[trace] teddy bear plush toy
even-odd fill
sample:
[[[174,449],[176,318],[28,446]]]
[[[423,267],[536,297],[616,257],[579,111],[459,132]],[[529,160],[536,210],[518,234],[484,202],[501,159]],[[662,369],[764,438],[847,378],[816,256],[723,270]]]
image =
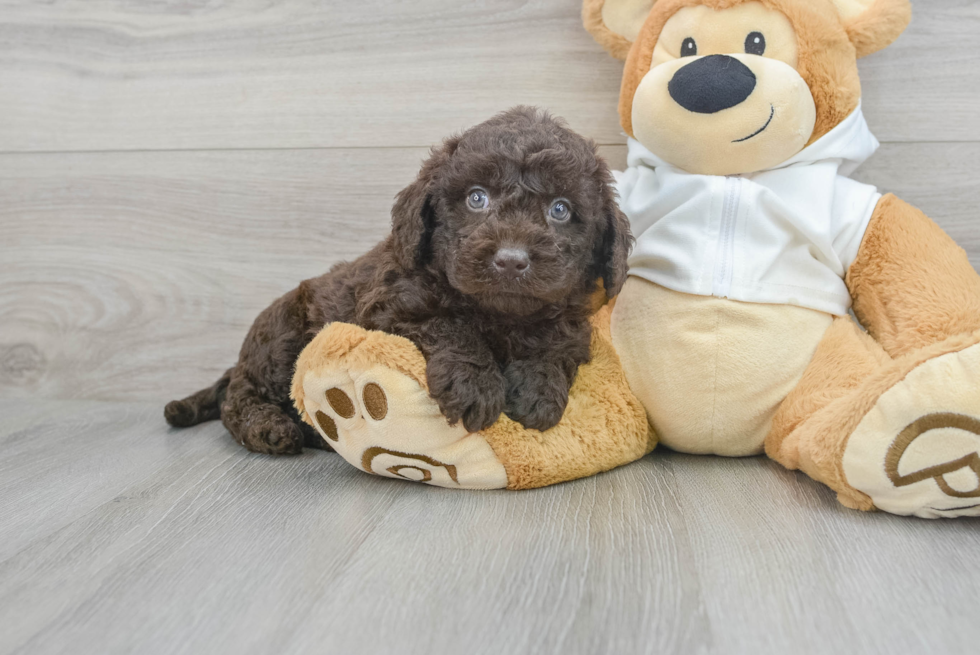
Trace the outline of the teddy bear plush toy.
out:
[[[628,169],[617,177],[621,205],[638,239],[628,280],[612,312],[611,335],[629,380],[662,444],[682,452],[737,456],[762,453],[831,487],[846,507],[929,517],[980,516],[980,279],[963,251],[923,213],[894,196],[847,178],[878,146],[862,114],[857,59],[886,47],[903,32],[911,17],[909,0],[584,0],[584,25],[613,56],[626,60],[619,102],[620,121],[628,137]]]

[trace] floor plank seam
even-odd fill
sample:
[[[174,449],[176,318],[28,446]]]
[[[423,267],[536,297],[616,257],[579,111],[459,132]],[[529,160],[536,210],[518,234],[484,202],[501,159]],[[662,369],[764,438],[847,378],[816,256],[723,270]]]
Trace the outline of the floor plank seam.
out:
[[[284,152],[297,152],[318,151],[331,152],[385,150],[414,150],[431,148],[435,143],[412,145],[321,146],[287,147],[219,147],[187,148],[135,149],[91,149],[69,150],[0,150],[0,156],[48,156],[89,155],[175,153]],[[939,145],[980,144],[980,139],[942,140],[895,140],[879,139],[880,145]],[[626,147],[626,142],[597,142],[598,147]]]

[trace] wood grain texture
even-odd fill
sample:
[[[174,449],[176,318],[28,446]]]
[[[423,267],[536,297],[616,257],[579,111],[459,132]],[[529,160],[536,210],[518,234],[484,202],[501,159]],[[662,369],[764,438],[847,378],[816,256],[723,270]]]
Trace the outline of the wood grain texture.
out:
[[[236,359],[241,340],[255,316],[275,298],[306,278],[325,272],[334,262],[357,257],[388,232],[390,203],[398,190],[412,181],[427,150],[421,148],[231,152],[103,153],[0,155],[0,392],[9,396],[117,400],[142,400],[186,394],[210,383]],[[980,144],[888,144],[856,176],[894,192],[928,212],[969,251],[975,266],[980,265],[980,232],[976,230]],[[602,148],[613,166],[625,165],[624,146]]]
[[[54,3],[7,0],[0,5],[0,151],[43,151],[317,147],[424,146],[516,103],[538,104],[568,118],[574,128],[605,143],[623,143],[616,111],[622,64],[607,56],[580,25],[580,0],[447,0],[328,2],[309,0],[239,0],[141,3],[116,0],[72,0]],[[883,141],[976,141],[980,138],[975,108],[980,104],[979,4],[973,0],[914,0],[915,20],[895,45],[861,62],[866,113]]]
[[[227,153],[126,153],[0,156],[0,261],[0,388],[7,392],[41,393],[52,383],[62,398],[143,398],[187,391],[235,360],[243,335],[258,312],[301,280],[325,272],[336,261],[355,258],[386,235],[391,202],[397,190],[414,179],[425,149],[364,150]]]
[[[731,460],[660,453],[608,474],[531,492],[458,492],[366,476],[330,452],[280,458],[246,454],[215,424],[177,433],[164,427],[153,404],[88,402],[69,404],[34,429],[19,432],[16,461],[31,462],[17,479],[0,474],[0,535],[18,537],[27,521],[36,516],[34,533],[0,555],[0,653],[46,654],[68,650],[105,653],[487,653],[870,653],[975,653],[980,570],[971,561],[980,543],[975,521],[931,522],[844,510],[826,488],[763,459]],[[50,404],[0,402],[0,411],[32,414]],[[43,505],[62,507],[39,517],[33,497],[41,487],[48,488]],[[112,433],[128,436],[132,443],[98,442]]]
[[[3,417],[0,444],[4,454],[0,461],[0,535],[0,562],[116,497],[121,490],[174,463],[173,456],[179,452],[186,467],[202,455],[203,440],[188,441],[174,430],[168,434],[162,428],[159,404],[119,406],[87,401],[61,401],[56,404],[34,402],[29,404],[0,399],[0,413]],[[216,423],[211,428],[212,433],[223,431]]]
[[[867,514],[840,509],[834,494],[801,473],[788,471],[766,459],[730,460],[720,464],[716,458],[669,455],[681,513],[694,527],[693,554],[702,582],[706,612],[713,626],[725,624],[725,645],[732,652],[751,652],[761,643],[763,651],[815,653],[968,653],[976,650],[976,637],[966,625],[980,604],[973,585],[970,551],[959,546],[980,537],[976,521],[945,521],[933,532],[922,521],[881,514]]]

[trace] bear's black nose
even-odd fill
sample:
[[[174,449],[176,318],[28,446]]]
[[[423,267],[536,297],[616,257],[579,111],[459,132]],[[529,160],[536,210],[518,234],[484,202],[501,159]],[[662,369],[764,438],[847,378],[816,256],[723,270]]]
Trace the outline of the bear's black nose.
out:
[[[739,105],[751,95],[756,85],[756,76],[748,67],[738,60],[726,55],[709,55],[695,61],[678,70],[668,84],[668,90],[671,96],[679,105],[692,112],[710,114]]]

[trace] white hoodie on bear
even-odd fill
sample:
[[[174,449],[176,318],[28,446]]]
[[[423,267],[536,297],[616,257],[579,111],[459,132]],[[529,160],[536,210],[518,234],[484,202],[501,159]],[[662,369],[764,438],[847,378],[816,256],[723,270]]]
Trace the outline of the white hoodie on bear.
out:
[[[846,314],[852,303],[843,278],[856,257],[868,223],[881,196],[875,188],[846,178],[876,150],[879,144],[870,131],[859,106],[846,120],[792,158],[771,169],[746,175],[718,176],[691,174],[667,164],[634,139],[628,140],[628,170],[615,173],[621,206],[638,241],[630,259],[630,274],[679,292],[758,303],[795,305],[841,316]]]

